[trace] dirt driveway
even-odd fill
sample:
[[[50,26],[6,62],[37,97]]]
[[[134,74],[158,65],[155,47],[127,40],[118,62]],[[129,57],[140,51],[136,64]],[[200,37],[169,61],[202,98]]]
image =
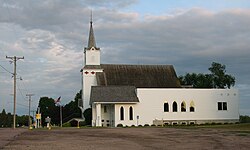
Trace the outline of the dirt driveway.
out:
[[[99,150],[139,150],[176,149],[231,149],[235,150],[242,149],[250,150],[250,134],[217,129],[204,129],[200,128],[192,129],[164,128],[83,128],[79,129],[75,128],[62,128],[64,129],[40,130],[28,130],[15,138],[15,139],[5,146],[4,149],[19,150],[26,149],[24,150],[57,149],[66,150],[70,149]]]

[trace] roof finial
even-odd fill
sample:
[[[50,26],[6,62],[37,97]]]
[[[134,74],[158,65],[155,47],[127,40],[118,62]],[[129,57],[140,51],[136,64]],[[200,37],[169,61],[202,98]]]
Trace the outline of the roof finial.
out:
[[[92,11],[91,9],[90,22],[90,28],[89,35],[88,48],[95,47],[96,47],[96,44],[94,36],[94,32],[92,22],[93,24],[92,19]]]
[[[93,22],[93,21],[92,18],[93,20],[92,15],[92,10],[91,8],[90,20],[91,25]]]

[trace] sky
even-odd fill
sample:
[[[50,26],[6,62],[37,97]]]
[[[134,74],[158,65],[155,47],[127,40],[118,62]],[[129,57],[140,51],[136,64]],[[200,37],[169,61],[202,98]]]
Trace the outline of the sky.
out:
[[[208,69],[213,61],[226,65],[226,72],[236,77],[235,88],[239,89],[240,97],[240,115],[250,115],[250,45],[250,0],[244,0],[165,0],[125,0],[121,1],[113,0],[36,0],[0,0],[0,110],[5,108],[7,112],[13,112],[13,80],[12,76],[13,64],[5,56],[24,56],[24,60],[17,60],[17,113],[21,115],[28,114],[28,99],[25,94],[32,94],[31,110],[35,110],[41,97],[45,96],[57,99],[60,95],[63,104],[70,102],[81,88],[81,77],[80,70],[83,66],[83,48],[87,46],[91,9],[93,13],[94,30],[97,46],[101,48],[101,62],[112,64],[172,64],[175,68],[177,75],[183,75],[187,73],[209,73]]]

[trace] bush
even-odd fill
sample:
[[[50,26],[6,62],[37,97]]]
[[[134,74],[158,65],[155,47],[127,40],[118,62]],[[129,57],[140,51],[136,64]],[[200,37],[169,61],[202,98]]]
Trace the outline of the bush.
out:
[[[85,110],[83,114],[85,119],[85,125],[91,125],[92,119],[92,110],[93,109],[89,108]]]
[[[250,123],[250,116],[240,116],[240,123]]]
[[[157,125],[153,124],[152,123],[151,127],[155,127]]]
[[[138,125],[138,127],[142,127],[142,125]]]
[[[64,127],[71,127],[71,123],[67,122],[62,125]]]
[[[149,124],[145,124],[144,127],[149,127]]]
[[[118,124],[117,127],[123,127],[123,125],[122,124]]]
[[[131,127],[135,127],[135,125],[131,125]]]

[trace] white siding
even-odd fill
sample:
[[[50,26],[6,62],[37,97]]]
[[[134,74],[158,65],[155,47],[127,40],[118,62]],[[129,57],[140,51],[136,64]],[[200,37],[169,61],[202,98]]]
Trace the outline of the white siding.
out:
[[[115,104],[115,127],[119,124],[127,125],[129,126],[134,125],[138,125],[153,124],[153,120],[175,121],[182,120],[196,121],[200,122],[204,121],[204,123],[210,121],[231,120],[239,120],[239,110],[238,105],[239,101],[238,90],[234,89],[179,89],[145,88],[146,89],[140,88],[136,91],[140,102],[136,104]],[[218,110],[218,102],[227,102],[227,110]],[[133,110],[134,113],[133,120],[129,120],[129,108],[131,105],[134,109]],[[120,120],[120,108],[122,105],[124,108],[124,120]],[[178,112],[173,112],[172,106],[174,101],[177,102],[178,108]],[[181,103],[184,101],[186,104],[186,112],[181,112]],[[164,112],[164,103],[168,101],[169,107],[169,112]],[[189,108],[192,100],[194,103],[195,112],[190,112]],[[136,117],[139,116],[139,119]]]
[[[82,95],[83,99],[83,110],[87,110],[85,109],[90,108],[90,103],[89,105],[91,90],[91,86],[95,86],[97,85],[96,76],[96,72],[103,72],[102,71],[101,69],[84,69],[83,72],[83,97]],[[92,72],[95,72],[94,74],[90,73]],[[87,70],[88,74],[85,73]]]
[[[93,50],[86,50],[85,59],[86,59],[85,62],[86,60],[86,65],[100,65],[100,50],[95,50],[93,47]]]
[[[136,119],[135,106],[139,104],[115,104],[115,126],[117,126],[119,124],[127,125],[129,126],[134,125],[136,126],[137,124]],[[132,105],[133,109],[133,120],[129,120],[129,109]],[[124,120],[120,120],[120,108],[123,107],[124,109]]]

